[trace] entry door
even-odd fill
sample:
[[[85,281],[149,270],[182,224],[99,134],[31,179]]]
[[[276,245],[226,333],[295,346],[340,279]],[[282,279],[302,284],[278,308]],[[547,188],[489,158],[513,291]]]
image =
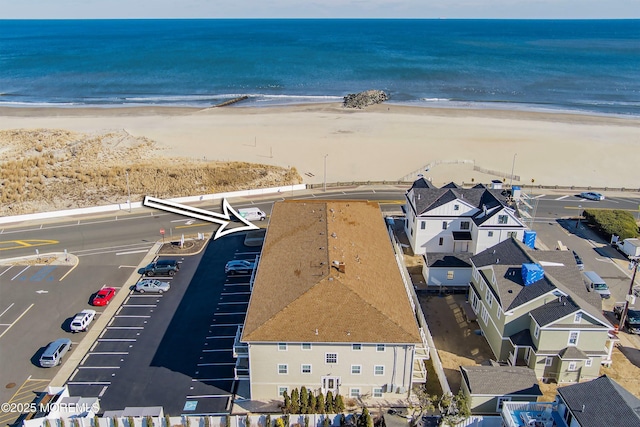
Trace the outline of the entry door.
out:
[[[330,376],[325,376],[323,377],[322,378],[322,387],[323,393],[327,393],[325,392],[331,391],[334,395],[338,393],[338,389],[340,384],[340,377]]]

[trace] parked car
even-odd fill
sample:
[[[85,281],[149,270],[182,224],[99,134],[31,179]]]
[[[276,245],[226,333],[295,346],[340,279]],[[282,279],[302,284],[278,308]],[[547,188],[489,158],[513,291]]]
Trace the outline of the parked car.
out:
[[[71,320],[70,328],[72,332],[82,332],[86,331],[89,325],[95,317],[97,311],[90,309],[86,309],[77,314],[76,314],[72,321]]]
[[[92,300],[92,305],[97,306],[106,306],[115,295],[116,293],[116,289],[112,287],[104,287],[98,291]]]
[[[605,196],[599,193],[595,192],[582,192],[581,194],[580,192],[580,197],[587,199],[599,201],[605,199]]]
[[[607,299],[611,298],[611,293],[605,281],[596,273],[592,271],[585,271],[583,273],[586,279],[587,291],[594,291],[599,294],[602,298]]]
[[[59,365],[61,362],[62,358],[68,351],[71,348],[72,344],[71,340],[67,338],[60,338],[50,343],[46,348],[44,352],[40,357],[39,362],[41,367],[53,367]]]
[[[583,261],[579,255],[574,251],[572,251],[574,257],[579,270],[584,270],[584,265]]]
[[[142,293],[148,292],[153,293],[157,293],[162,294],[170,289],[170,284],[166,282],[162,282],[158,280],[152,279],[146,279],[138,282],[135,287],[135,291]]]
[[[227,262],[225,266],[225,273],[229,275],[242,274],[248,274],[252,273],[255,267],[255,263],[247,260],[232,260]]]
[[[138,273],[144,275],[151,277],[152,276],[173,276],[179,271],[180,267],[180,262],[174,259],[166,259],[162,260],[157,260],[138,270]]]
[[[640,310],[629,308],[627,312],[627,315],[624,326],[626,327],[628,332],[634,334],[640,334]],[[622,313],[624,309],[624,303],[619,303],[614,306],[613,312],[616,318],[620,320]]]

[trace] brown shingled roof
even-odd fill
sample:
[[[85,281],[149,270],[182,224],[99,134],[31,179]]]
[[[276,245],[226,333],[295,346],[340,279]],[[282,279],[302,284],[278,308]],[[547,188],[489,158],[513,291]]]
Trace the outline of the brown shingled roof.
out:
[[[256,276],[244,327],[242,342],[320,342],[409,343],[420,342],[418,328],[393,252],[381,212],[377,203],[358,201],[283,201],[274,205]],[[340,272],[333,262],[344,263],[344,272]]]

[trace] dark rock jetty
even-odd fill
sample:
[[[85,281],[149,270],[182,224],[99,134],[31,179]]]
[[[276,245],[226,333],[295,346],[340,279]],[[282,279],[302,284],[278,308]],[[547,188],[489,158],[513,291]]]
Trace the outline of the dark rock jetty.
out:
[[[354,108],[361,109],[366,107],[370,105],[381,103],[389,99],[388,95],[384,91],[378,90],[369,90],[355,94],[349,94],[344,97],[343,104],[343,108]]]

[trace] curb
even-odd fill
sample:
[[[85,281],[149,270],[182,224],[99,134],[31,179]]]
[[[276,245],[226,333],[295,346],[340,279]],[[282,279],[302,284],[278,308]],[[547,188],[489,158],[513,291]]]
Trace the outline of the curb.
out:
[[[62,387],[66,383],[76,370],[110,321],[127,297],[131,294],[130,287],[134,285],[140,278],[136,268],[129,278],[120,288],[113,300],[107,305],[102,313],[98,316],[93,325],[80,342],[54,377],[49,384],[50,387]],[[156,257],[158,251],[161,246],[161,242],[156,242],[141,262],[138,267],[148,264]]]

